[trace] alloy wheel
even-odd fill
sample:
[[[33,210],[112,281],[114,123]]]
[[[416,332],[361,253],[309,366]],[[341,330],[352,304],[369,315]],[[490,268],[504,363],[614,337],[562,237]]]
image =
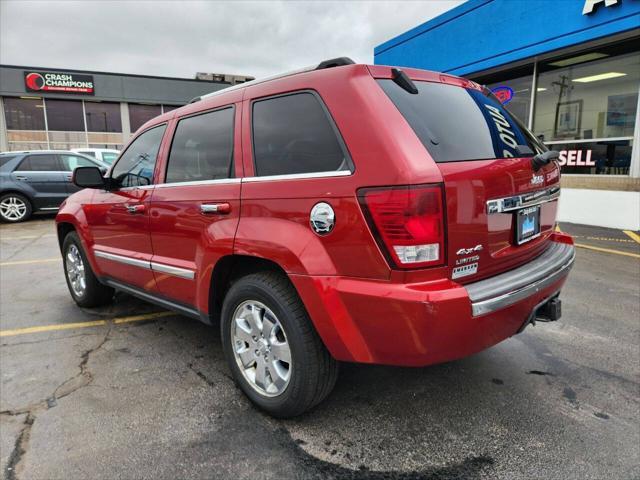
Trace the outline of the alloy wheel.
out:
[[[3,199],[0,203],[0,214],[5,220],[10,221],[18,221],[22,219],[26,215],[27,211],[27,206],[21,198],[13,196],[8,196]]]
[[[230,331],[233,351],[238,367],[251,387],[264,396],[274,397],[283,393],[289,383],[292,371],[292,365],[291,352],[284,329],[275,314],[260,301],[250,300],[240,304],[234,312]]]
[[[86,290],[86,283],[85,268],[83,260],[78,248],[76,245],[72,244],[67,251],[65,259],[66,272],[69,282],[74,293],[78,297],[82,297]]]

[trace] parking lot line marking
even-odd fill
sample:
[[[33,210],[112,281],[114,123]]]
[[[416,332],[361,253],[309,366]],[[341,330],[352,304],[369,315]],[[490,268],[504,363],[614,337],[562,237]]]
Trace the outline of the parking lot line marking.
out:
[[[640,236],[634,232],[629,230],[623,230],[623,234],[624,233],[636,242],[639,243],[640,243]]]
[[[10,240],[14,240],[33,239],[47,237],[52,237],[56,235],[54,234],[32,235],[18,236],[8,237],[0,234],[0,241]]]
[[[135,315],[110,319],[61,324],[46,325],[6,330],[0,330],[0,337],[5,337],[46,332],[93,327],[106,325],[111,322],[115,324],[122,324],[148,320],[176,315],[174,312],[166,311]]]
[[[14,261],[2,262],[1,261],[0,266],[8,266],[21,265],[41,263],[59,262],[62,258],[57,256],[56,258],[29,260]]]
[[[636,258],[640,258],[640,255],[638,254],[616,250],[592,246],[590,245],[578,244],[576,242],[575,246],[581,248],[602,252],[632,257]]]
[[[38,326],[15,329],[7,330],[0,330],[0,337],[4,337],[21,335],[35,333],[64,330],[89,327],[102,326],[107,324],[107,320],[97,320],[95,321],[82,322],[63,324],[59,324]]]

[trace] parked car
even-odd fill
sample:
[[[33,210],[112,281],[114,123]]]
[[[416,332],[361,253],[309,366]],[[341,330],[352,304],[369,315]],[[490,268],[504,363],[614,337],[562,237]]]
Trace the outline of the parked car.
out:
[[[222,347],[237,384],[256,405],[278,417],[298,415],[321,402],[335,385],[339,361],[408,366],[422,366],[457,359],[481,351],[519,332],[534,320],[556,320],[560,315],[559,293],[575,258],[571,237],[554,231],[560,175],[555,152],[548,151],[487,89],[463,78],[420,70],[358,65],[342,57],[296,73],[227,88],[151,120],[138,131],[105,178],[97,168],[76,168],[75,185],[88,188],[69,197],[57,215],[57,229],[70,294],[81,307],[93,307],[111,302],[115,288],[210,324],[220,322]]]
[[[60,204],[67,196],[78,191],[78,187],[71,182],[72,172],[77,166],[88,166],[97,168],[106,173],[108,166],[97,160],[69,151],[41,150],[37,151],[8,152],[0,153],[0,220],[13,223],[27,220],[35,212],[53,212],[57,210]]]
[[[77,149],[72,149],[73,152],[79,153],[96,159],[109,166],[112,165],[119,155],[121,151],[114,149],[90,148],[79,148]]]

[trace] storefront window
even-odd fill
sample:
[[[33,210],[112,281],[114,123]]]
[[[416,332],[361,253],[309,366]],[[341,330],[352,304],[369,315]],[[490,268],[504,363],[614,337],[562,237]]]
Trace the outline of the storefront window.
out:
[[[145,123],[149,120],[161,114],[161,109],[160,105],[151,105],[129,104],[129,115],[131,131],[132,133],[136,131]]]
[[[122,128],[120,108],[120,104],[112,102],[95,102],[85,101],[85,108],[87,131],[92,132],[122,132]]]
[[[511,113],[516,116],[526,125],[528,124],[531,101],[531,94],[532,76],[527,76],[487,85],[509,111]]]
[[[479,83],[487,86],[509,111],[509,112],[517,117],[524,125],[528,125],[530,112],[533,77],[533,65],[529,65],[509,72],[503,72],[499,74],[475,79]]]
[[[43,102],[41,98],[25,98],[3,97],[5,119],[8,130],[45,130],[44,113]]]
[[[550,145],[553,149],[559,151],[560,155],[559,162],[563,173],[576,174],[595,174],[628,175],[630,169],[632,149],[632,140],[602,140],[591,142],[573,142]]]
[[[592,57],[582,55],[573,58],[601,58],[597,60],[571,64],[571,58],[562,60],[552,60],[541,64],[537,87],[537,95],[534,124],[534,132],[545,142],[585,139],[597,139],[633,137],[640,82],[640,53],[637,52],[615,56],[602,52],[593,52]]]
[[[48,129],[51,131],[78,132],[85,132],[82,110],[82,101],[68,100],[46,99],[46,109]]]

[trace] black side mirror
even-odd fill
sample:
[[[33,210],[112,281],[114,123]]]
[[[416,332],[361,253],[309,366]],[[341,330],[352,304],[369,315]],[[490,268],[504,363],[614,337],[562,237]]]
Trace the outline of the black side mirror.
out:
[[[99,188],[101,189],[106,187],[106,183],[102,173],[98,167],[90,166],[84,166],[82,167],[77,167],[74,171],[72,177],[72,183],[81,188]]]
[[[531,161],[532,167],[534,171],[537,171],[545,165],[549,164],[550,162],[559,158],[559,152],[554,150],[550,150],[539,154],[533,157]]]
[[[529,156],[533,156],[534,155],[534,151],[527,145],[518,145],[517,144],[516,149],[517,154],[523,157]]]

